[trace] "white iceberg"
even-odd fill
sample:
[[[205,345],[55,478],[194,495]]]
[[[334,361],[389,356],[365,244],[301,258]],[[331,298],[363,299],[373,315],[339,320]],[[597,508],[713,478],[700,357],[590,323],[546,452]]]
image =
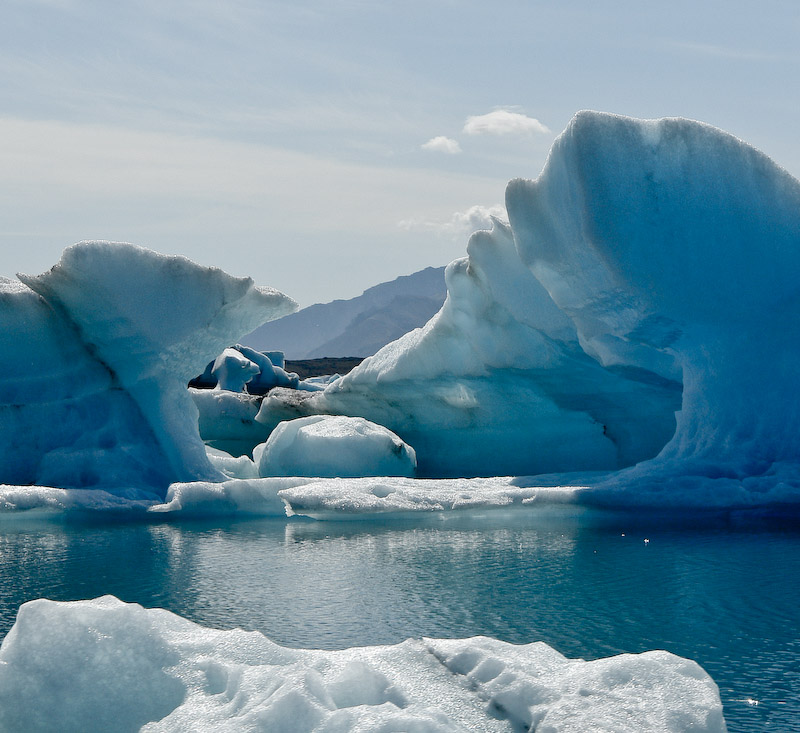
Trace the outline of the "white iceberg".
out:
[[[260,476],[308,476],[331,477],[397,476],[413,476],[416,469],[415,450],[386,428],[361,418],[319,415],[279,423],[266,442],[256,447],[253,455]]]
[[[256,288],[249,278],[233,278],[216,268],[201,267],[182,257],[166,256],[125,243],[85,242],[66,249],[59,264],[38,277],[20,276],[22,282],[0,279],[0,311],[2,318],[0,369],[0,480],[9,483],[123,491],[133,488],[163,497],[170,482],[182,480],[221,480],[225,477],[210,464],[197,429],[197,411],[186,389],[187,381],[230,342],[264,321],[292,311],[295,303],[275,290]]]
[[[458,640],[417,639],[393,645],[326,651],[281,648],[257,632],[206,629],[161,609],[149,610],[108,597],[70,603],[36,600],[21,606],[16,623],[0,645],[0,729],[34,731],[269,731],[273,733],[324,733],[385,730],[427,732],[537,730],[546,731],[685,732],[723,733],[726,729],[717,686],[698,664],[663,651],[628,654],[593,661],[569,660],[543,643],[515,645],[483,637]]]

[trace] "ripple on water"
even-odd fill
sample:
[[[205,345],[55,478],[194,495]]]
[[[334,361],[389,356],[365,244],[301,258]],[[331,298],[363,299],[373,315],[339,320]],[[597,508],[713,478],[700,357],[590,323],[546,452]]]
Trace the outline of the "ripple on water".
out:
[[[800,642],[797,638],[800,603],[800,532],[639,526],[630,517],[591,523],[584,518],[550,523],[489,515],[444,522],[390,523],[289,523],[267,520],[92,526],[53,524],[0,533],[0,620],[3,634],[11,627],[19,603],[41,596],[67,601],[111,593],[125,600],[167,608],[209,627],[258,629],[280,644],[327,649],[398,642],[410,636],[460,637],[484,634],[521,644],[541,639],[570,657],[590,658],[662,648],[698,661],[719,683],[730,731],[775,730],[800,732]]]

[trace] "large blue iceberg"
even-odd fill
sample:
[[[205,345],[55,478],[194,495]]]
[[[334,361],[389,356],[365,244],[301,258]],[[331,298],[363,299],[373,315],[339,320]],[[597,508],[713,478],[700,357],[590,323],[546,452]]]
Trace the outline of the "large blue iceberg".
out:
[[[321,394],[294,405],[277,392],[264,401],[259,419],[267,423],[296,414],[326,412],[359,415],[388,426],[417,450],[420,476],[516,475],[601,469],[619,471],[603,482],[604,488],[645,486],[686,498],[685,488],[698,492],[691,504],[720,491],[766,500],[800,496],[800,400],[796,391],[800,281],[800,183],[759,151],[714,127],[683,119],[640,120],[582,111],[556,141],[539,179],[510,181],[505,197],[510,222],[471,236],[467,256],[447,269],[448,298],[432,322],[387,346]]]

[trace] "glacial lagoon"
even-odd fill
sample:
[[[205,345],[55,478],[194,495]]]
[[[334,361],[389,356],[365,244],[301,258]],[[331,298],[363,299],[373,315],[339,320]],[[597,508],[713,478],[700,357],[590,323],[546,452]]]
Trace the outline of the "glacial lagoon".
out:
[[[407,638],[490,636],[514,643],[545,642],[567,656],[589,659],[662,648],[700,663],[719,685],[729,731],[800,731],[800,639],[798,635],[800,599],[800,528],[794,523],[719,514],[688,523],[565,508],[557,517],[523,511],[439,516],[414,520],[328,522],[264,519],[221,519],[168,522],[50,518],[4,519],[0,529],[0,634],[8,633],[20,604],[38,597],[73,601],[108,594],[149,607],[163,607],[207,627],[257,630],[279,644],[292,647],[330,649],[399,642]]]

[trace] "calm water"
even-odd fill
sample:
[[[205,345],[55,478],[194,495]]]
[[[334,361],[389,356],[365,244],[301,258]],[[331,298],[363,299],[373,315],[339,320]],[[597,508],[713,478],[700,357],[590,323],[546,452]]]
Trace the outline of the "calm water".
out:
[[[569,657],[590,658],[660,648],[697,660],[719,683],[730,731],[800,731],[800,526],[677,527],[598,515],[546,520],[521,512],[405,523],[322,523],[263,520],[136,524],[39,522],[0,524],[0,635],[12,626],[19,603],[40,597],[66,601],[110,594],[151,607],[164,607],[209,627],[257,629],[283,645],[332,649],[356,645],[394,643],[411,636],[461,637],[484,634],[521,644],[542,639]]]

